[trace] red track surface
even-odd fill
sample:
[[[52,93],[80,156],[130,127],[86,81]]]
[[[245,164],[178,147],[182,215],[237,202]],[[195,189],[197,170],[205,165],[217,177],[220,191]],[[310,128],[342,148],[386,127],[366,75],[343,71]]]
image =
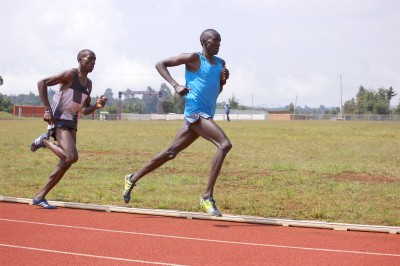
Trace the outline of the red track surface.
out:
[[[0,202],[0,265],[133,265],[137,264],[192,265],[400,265],[400,236],[380,233],[353,232],[274,226],[212,221],[195,220],[119,213],[60,208],[56,210],[46,210],[39,207],[24,204]]]

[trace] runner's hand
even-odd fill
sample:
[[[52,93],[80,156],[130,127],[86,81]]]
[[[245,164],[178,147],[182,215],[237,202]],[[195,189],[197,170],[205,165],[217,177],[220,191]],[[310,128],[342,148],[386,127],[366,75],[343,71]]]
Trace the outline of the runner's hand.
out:
[[[186,96],[184,95],[188,94],[191,89],[184,86],[179,85],[175,85],[177,86],[174,86],[175,91],[181,96]]]
[[[46,110],[43,116],[43,120],[49,124],[49,125],[53,123],[53,115],[51,110]]]
[[[97,99],[96,103],[96,107],[99,108],[103,108],[105,105],[108,99],[102,95]]]
[[[227,80],[229,77],[229,70],[227,68],[223,68],[221,72],[221,85],[225,85]]]

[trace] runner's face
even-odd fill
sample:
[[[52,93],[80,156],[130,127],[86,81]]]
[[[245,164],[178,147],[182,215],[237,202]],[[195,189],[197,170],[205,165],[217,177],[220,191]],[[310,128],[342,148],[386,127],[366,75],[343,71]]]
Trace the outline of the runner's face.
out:
[[[96,55],[94,53],[90,52],[86,52],[81,58],[80,64],[88,73],[93,71],[96,59]]]
[[[221,41],[221,38],[219,34],[218,33],[214,33],[209,35],[204,44],[204,49],[206,50],[207,54],[214,55],[218,54]]]

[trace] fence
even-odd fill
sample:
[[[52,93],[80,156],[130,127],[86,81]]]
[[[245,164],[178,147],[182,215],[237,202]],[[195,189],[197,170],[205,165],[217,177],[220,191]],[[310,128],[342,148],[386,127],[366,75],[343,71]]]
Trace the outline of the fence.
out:
[[[357,121],[389,121],[400,122],[400,115],[345,115],[341,118],[336,115],[314,114],[297,114],[293,115],[290,115],[290,120],[334,120]],[[114,114],[94,114],[86,116],[82,116],[81,119],[90,120],[165,120],[183,120],[183,114],[138,114],[124,113],[120,115]],[[232,113],[229,115],[231,120],[253,120],[257,121],[268,120],[273,120],[271,115],[267,113],[247,113],[243,111],[236,113]],[[29,118],[42,118],[43,114],[33,114],[29,115],[27,113],[24,117],[14,116],[0,116],[0,120],[20,119]],[[226,115],[219,112],[216,112],[213,120],[222,121],[226,120]]]
[[[338,118],[338,115],[306,114],[297,114],[295,115],[290,115],[290,120],[334,120],[357,121],[389,121],[400,122],[400,115],[344,115],[343,118]],[[149,120],[183,120],[183,114],[134,114],[123,113],[121,116],[121,120],[140,120],[144,121]],[[264,114],[248,114],[243,113],[239,114],[230,114],[230,119],[239,121],[250,120],[260,121],[265,120],[272,120],[272,115],[271,117],[268,113]],[[226,120],[226,114],[215,114],[214,120],[218,121],[222,121]],[[118,115],[114,114],[106,115],[106,120],[119,120]],[[91,119],[100,120],[100,115],[96,114],[93,119],[91,116],[82,116],[83,119]]]
[[[183,114],[173,114],[175,113],[167,114],[138,114],[124,113],[120,115],[115,114],[111,114],[105,115],[105,119],[100,120],[140,120],[144,121],[149,120],[164,120],[168,121],[173,120],[183,120],[184,118]],[[266,120],[266,114],[230,114],[229,116],[231,120]],[[219,121],[227,120],[226,114],[215,114],[214,120]],[[100,119],[100,115],[95,115],[95,119]],[[90,117],[81,117],[84,119],[93,119]]]
[[[334,115],[314,114],[298,114],[294,115],[291,115],[291,120],[338,120],[359,121],[396,121],[400,122],[400,115],[343,115],[343,117],[338,117],[338,115]]]

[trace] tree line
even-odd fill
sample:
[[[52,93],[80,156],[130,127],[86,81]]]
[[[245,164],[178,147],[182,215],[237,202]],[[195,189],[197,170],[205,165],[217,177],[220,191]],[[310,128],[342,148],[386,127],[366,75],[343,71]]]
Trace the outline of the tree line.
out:
[[[400,114],[400,102],[394,110],[392,110],[390,104],[393,97],[397,95],[394,91],[392,87],[387,88],[380,88],[376,91],[366,89],[362,86],[360,86],[356,97],[349,100],[344,103],[344,114],[358,114],[356,115],[364,114],[376,114],[383,115],[396,114]]]
[[[159,97],[157,91],[161,92],[161,105],[163,113],[183,113],[185,102],[183,97],[176,93],[172,93],[170,88],[164,83],[162,83],[158,91],[155,90],[149,86],[146,91],[152,93],[148,95],[142,95],[144,96],[136,95],[132,96],[127,94],[122,97],[122,113],[136,113],[141,114],[158,113],[158,105]],[[41,106],[41,100],[39,95],[29,92],[29,94],[23,94],[6,96],[0,93],[0,111],[12,113],[13,105],[28,105]],[[110,113],[111,114],[117,114],[118,110],[118,96],[116,96],[111,88],[107,88],[103,94],[108,100],[106,105],[102,110]],[[232,108],[239,108],[239,102],[234,96],[230,101]],[[48,97],[51,102],[56,91],[53,88],[48,88]],[[90,99],[92,104],[96,102],[98,96],[95,96]],[[226,104],[224,103],[219,103],[220,108]],[[0,86],[3,82],[1,75],[0,77]]]
[[[397,95],[392,87],[386,88],[380,88],[376,91],[367,89],[362,86],[360,86],[355,98],[345,101],[343,106],[344,114],[361,114],[382,115],[395,114],[400,115],[400,100],[396,108],[391,108],[391,99]],[[227,102],[221,102],[217,103],[217,108],[223,109],[226,103],[230,104],[231,110],[239,110],[254,109],[267,111],[270,110],[284,110],[299,114],[340,114],[341,107],[327,107],[322,105],[317,108],[294,106],[292,102],[286,106],[272,109],[268,108],[254,108],[241,105],[239,99],[232,95]],[[157,113],[158,109],[158,95],[155,93],[150,95],[136,96],[124,95],[122,102],[122,113],[137,113],[142,114]],[[161,91],[161,101],[163,113],[183,113],[184,109],[184,98],[177,94],[172,92],[170,88],[163,82],[157,91]],[[41,101],[39,96],[31,92],[28,94],[23,94],[6,96],[0,93],[0,111],[12,113],[13,105],[32,105],[41,106]],[[107,104],[102,111],[107,111],[111,114],[117,114],[118,110],[118,96],[114,96],[114,92],[111,88],[107,88],[103,95],[108,98]],[[49,100],[51,100],[56,92],[50,87],[48,91]],[[150,86],[146,88],[148,92],[157,92]],[[0,75],[0,87],[5,82]],[[92,97],[92,103],[95,102],[98,96]]]

